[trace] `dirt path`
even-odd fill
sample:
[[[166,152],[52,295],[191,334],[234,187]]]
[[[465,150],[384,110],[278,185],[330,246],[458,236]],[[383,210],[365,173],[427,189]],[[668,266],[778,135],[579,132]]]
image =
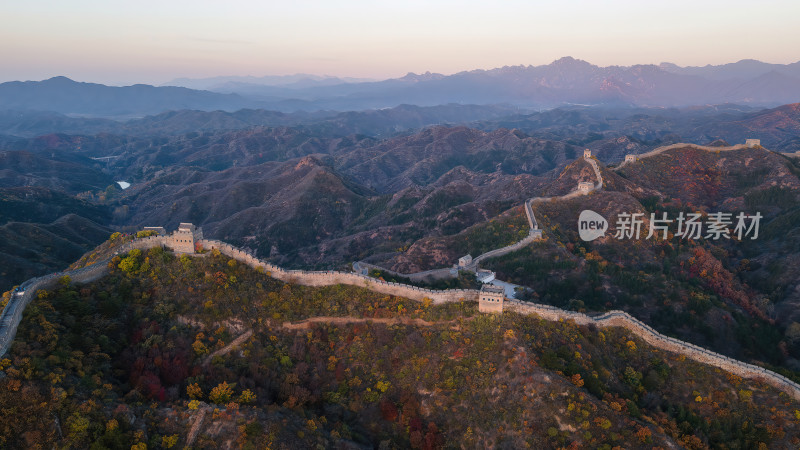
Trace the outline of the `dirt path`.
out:
[[[253,332],[252,330],[249,330],[244,333],[235,339],[223,348],[212,353],[207,356],[203,362],[203,366],[207,366],[212,361],[213,357],[220,355],[224,355],[243,343],[252,336]]]
[[[203,407],[196,412],[194,421],[187,436],[186,446],[190,447],[196,439],[205,418],[207,408]]]
[[[315,323],[327,323],[340,325],[356,323],[366,323],[401,324],[408,325],[431,326],[442,324],[449,324],[459,320],[457,319],[446,321],[429,322],[422,319],[402,317],[394,318],[368,318],[346,317],[339,317],[321,316],[306,319],[296,322],[284,322],[282,325],[283,328],[292,329],[306,329]],[[471,316],[463,319],[470,320]]]

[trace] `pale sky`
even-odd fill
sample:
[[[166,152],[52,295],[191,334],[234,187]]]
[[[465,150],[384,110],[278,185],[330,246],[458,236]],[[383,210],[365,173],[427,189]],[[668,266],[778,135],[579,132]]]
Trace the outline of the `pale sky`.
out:
[[[790,63],[800,60],[800,4],[797,0],[763,1],[641,0],[481,1],[355,0],[321,1],[299,0],[263,1],[225,0],[0,0],[0,80],[39,80],[62,74],[77,80],[119,85],[137,83],[160,84],[178,77],[206,77],[224,75],[279,75],[305,73],[355,77],[387,78],[428,71],[449,74],[465,70],[494,68],[509,65],[541,65],[567,55],[602,66],[672,62],[682,66],[729,63],[748,58],[774,63]]]

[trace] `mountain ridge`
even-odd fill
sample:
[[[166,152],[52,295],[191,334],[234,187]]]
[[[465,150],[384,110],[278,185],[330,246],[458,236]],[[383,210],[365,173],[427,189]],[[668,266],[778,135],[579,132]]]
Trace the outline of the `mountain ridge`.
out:
[[[760,106],[775,106],[796,100],[800,95],[800,62],[786,65],[774,65],[741,61],[725,67],[682,68],[666,63],[600,67],[579,59],[564,57],[546,65],[512,66],[464,71],[449,75],[426,72],[422,74],[409,73],[403,77],[376,81],[313,82],[290,85],[264,85],[245,83],[228,83],[219,91],[189,89],[184,87],[138,85],[117,87],[75,82],[65,77],[55,77],[44,81],[10,82],[0,84],[0,101],[8,109],[33,109],[65,113],[101,116],[138,116],[163,112],[172,109],[228,110],[257,107],[282,111],[357,110],[393,107],[407,102],[420,106],[432,106],[449,103],[502,104],[534,108],[550,108],[571,104],[618,106],[652,106],[669,107],[732,102]]]

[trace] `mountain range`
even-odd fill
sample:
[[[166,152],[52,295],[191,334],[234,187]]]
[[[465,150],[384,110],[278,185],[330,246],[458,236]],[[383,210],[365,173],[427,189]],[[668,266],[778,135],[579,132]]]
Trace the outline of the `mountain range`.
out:
[[[544,109],[567,105],[672,107],[693,105],[734,103],[757,106],[775,106],[797,101],[800,97],[800,63],[780,65],[749,61],[720,66],[680,67],[670,64],[601,67],[567,56],[545,66],[509,66],[488,70],[475,70],[446,75],[432,73],[416,74],[380,81],[292,77],[279,81],[272,77],[246,79],[174,80],[175,84],[211,89],[215,92],[171,86],[158,87],[143,85],[116,87],[76,82],[64,77],[57,77],[42,81],[12,82],[0,84],[0,103],[5,110],[36,110],[97,117],[139,117],[171,110],[188,109],[233,111],[244,108],[258,108],[285,112],[331,110],[343,111],[388,108],[404,104],[431,106],[451,103],[484,105],[506,104],[521,108]]]
[[[315,86],[326,86],[347,83],[354,83],[376,81],[372,79],[362,78],[323,76],[301,73],[291,75],[255,77],[251,76],[221,76],[206,78],[178,78],[162,84],[162,86],[174,86],[219,92],[235,92],[237,87],[243,88],[252,87],[275,86],[292,89],[298,89]]]

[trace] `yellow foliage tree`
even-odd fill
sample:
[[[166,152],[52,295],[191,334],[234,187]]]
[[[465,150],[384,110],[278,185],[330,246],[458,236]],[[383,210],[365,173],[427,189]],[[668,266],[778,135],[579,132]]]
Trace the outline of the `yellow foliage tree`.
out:
[[[209,395],[209,399],[214,403],[219,404],[224,404],[228,402],[232,397],[233,393],[232,385],[229,385],[226,381],[218,385],[212,389]]]
[[[168,449],[173,447],[177,444],[179,436],[176,434],[168,436],[163,436],[161,446]]]
[[[247,389],[242,392],[238,398],[238,402],[242,404],[246,404],[251,403],[256,400],[256,396],[251,390]]]
[[[194,383],[187,386],[186,391],[187,395],[192,399],[201,399],[203,395],[202,389],[200,387],[197,383]]]

